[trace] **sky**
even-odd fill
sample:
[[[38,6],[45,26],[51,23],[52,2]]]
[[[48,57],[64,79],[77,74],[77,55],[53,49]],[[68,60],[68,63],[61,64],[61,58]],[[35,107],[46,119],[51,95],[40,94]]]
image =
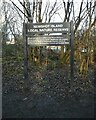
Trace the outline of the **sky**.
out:
[[[79,1],[75,0],[74,0],[76,11],[77,12],[78,11],[78,7],[80,4],[82,0],[77,0]],[[50,1],[51,5],[52,3],[53,5],[56,0],[42,0],[44,5],[48,2]],[[18,0],[12,0],[16,5],[20,5],[18,1]],[[10,0],[0,0],[0,3],[2,3],[3,1],[10,2]],[[63,2],[61,1],[63,0],[57,0],[57,2],[58,4]],[[34,0],[28,0],[32,2]],[[19,1],[23,2],[23,0],[21,0]],[[69,0],[65,0],[65,2],[67,1]],[[21,7],[20,7],[21,9],[23,8]],[[86,1],[87,0],[85,0],[85,1]],[[0,5],[1,5],[2,4],[0,4]]]
[[[80,4],[82,0],[78,0],[74,0],[75,8],[75,14],[77,14],[78,15]],[[56,0],[42,0],[43,1],[43,5],[46,5],[47,1],[49,2],[50,1],[51,5],[52,3],[53,5]],[[12,0],[16,5],[20,5],[18,1],[18,0]],[[62,11],[64,9],[61,9],[60,12],[61,16],[65,16],[64,15]],[[63,0],[57,0],[57,1],[59,5],[61,3],[62,3]],[[60,20],[58,14],[56,17],[57,20],[57,16],[59,20],[62,21],[61,17]],[[89,1],[94,2],[96,0],[88,0]],[[9,2],[11,0],[6,0],[5,1]],[[87,2],[87,0],[84,0],[82,1]],[[22,10],[22,6],[18,6],[21,8]],[[21,0],[19,1],[23,2],[23,0]],[[34,0],[29,0],[31,2]],[[68,0],[65,0],[66,3]],[[0,0],[0,1],[4,1],[4,0]],[[72,0],[70,0],[70,1],[71,1]]]
[[[75,14],[77,14],[78,15],[78,12],[79,12],[79,7],[82,0],[74,0],[74,4],[75,4]],[[54,18],[54,21],[55,21],[55,19],[59,21],[62,21],[62,19],[64,18],[64,15],[63,12],[62,13],[63,9],[60,10],[59,12],[60,12],[60,16],[56,15],[56,18]],[[43,5],[46,5],[46,3],[47,1],[50,1],[51,4],[53,4],[56,0],[42,0],[43,1]],[[18,0],[12,0],[15,4],[18,5],[20,9],[23,9],[22,6],[19,4]],[[10,2],[10,0],[0,0],[0,6],[2,6],[2,3],[3,1]],[[62,3],[63,0],[57,0],[58,4]],[[28,0],[32,2],[33,0]],[[83,0],[84,1],[86,2],[87,0]],[[65,2],[69,0],[65,0]],[[91,0],[91,1],[95,1],[95,0]],[[20,1],[23,2],[23,0]],[[1,16],[1,13],[0,13],[0,16]],[[90,1],[90,0],[87,1]],[[1,18],[0,21],[1,21]],[[61,16],[61,18],[60,17]],[[95,10],[96,11],[96,10]],[[95,13],[96,13],[96,12]]]
[[[54,17],[52,22],[62,22],[64,18],[64,12],[63,12],[63,8],[59,12],[60,13],[60,16],[59,15],[55,15],[55,17]],[[78,17],[79,7],[80,7],[80,4],[82,0],[74,0],[74,4],[75,4],[75,15],[77,15]],[[56,1],[56,0],[42,0],[43,1],[43,6],[45,6],[47,1],[50,1],[51,5]],[[23,9],[22,6],[19,4],[18,0],[12,0],[15,4],[19,6],[19,7],[22,11]],[[4,20],[4,16],[2,15],[2,12],[0,12],[0,23]],[[0,8],[2,6],[2,3],[4,0],[0,0]],[[62,3],[62,0],[57,0],[58,4]],[[6,2],[10,2],[10,0],[5,0]],[[33,1],[33,0],[29,0],[29,1]],[[65,1],[68,1],[68,0],[65,0]],[[87,0],[84,0],[86,2]],[[21,0],[23,2],[23,0]],[[41,7],[44,8],[44,7]],[[43,11],[44,9],[42,10]],[[23,16],[23,13],[22,16]],[[89,0],[90,1],[90,0]],[[92,1],[92,0],[91,1]],[[94,0],[93,0],[94,1]],[[0,11],[1,11],[1,10]],[[95,10],[96,11],[96,10]],[[95,12],[96,13],[96,12]]]

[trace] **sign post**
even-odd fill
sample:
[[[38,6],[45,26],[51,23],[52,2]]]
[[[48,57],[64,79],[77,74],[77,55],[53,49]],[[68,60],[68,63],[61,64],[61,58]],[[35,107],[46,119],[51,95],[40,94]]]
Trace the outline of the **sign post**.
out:
[[[73,22],[71,20],[70,25],[70,45],[71,49],[70,54],[70,58],[71,72],[70,76],[71,74],[71,80],[73,80],[74,76],[74,71],[73,73],[74,67],[74,35]]]
[[[34,46],[55,46],[70,45],[70,49],[71,49],[70,53],[70,57],[71,73],[71,80],[73,80],[73,74],[74,58],[74,35],[73,22],[65,22],[61,23],[24,23],[23,25],[24,35],[23,33],[24,43],[24,76],[27,81],[28,77],[28,49],[27,51],[28,44]]]
[[[28,45],[27,40],[27,35],[26,37],[27,30],[26,25],[27,24],[23,23],[23,33],[24,47],[24,78],[26,82],[25,83],[25,87],[27,87],[28,77],[28,48],[27,50],[28,46],[27,43]]]

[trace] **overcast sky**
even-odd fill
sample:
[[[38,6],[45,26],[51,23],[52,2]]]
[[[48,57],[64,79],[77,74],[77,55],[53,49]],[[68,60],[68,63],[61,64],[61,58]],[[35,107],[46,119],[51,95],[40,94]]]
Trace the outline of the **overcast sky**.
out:
[[[59,15],[55,15],[52,22],[62,22],[64,18],[64,12],[63,12],[63,8],[62,9],[61,8],[59,12],[60,13],[60,16]],[[78,15],[78,12],[79,12],[79,7],[80,7],[80,4],[82,0],[74,0],[74,5],[75,5],[75,15]],[[43,6],[45,6],[47,1],[50,1],[51,5],[54,4],[54,3],[56,0],[42,0],[43,1],[43,5],[42,8],[44,8]],[[18,0],[12,0],[16,5],[19,6],[19,8],[23,10],[22,6],[19,4]],[[3,1],[7,1],[7,2],[10,2],[10,0],[0,0],[0,7],[2,4]],[[58,4],[62,3],[63,0],[57,0]],[[1,18],[3,18],[3,16],[1,16],[2,12],[0,12],[0,23],[2,19]],[[92,1],[94,2],[94,0],[88,0],[88,1],[91,1],[92,2]],[[83,0],[84,2],[87,2],[87,0]],[[33,0],[28,0],[32,2]],[[67,2],[68,0],[65,0]],[[42,9],[42,12],[44,9]],[[23,2],[23,0],[21,0]],[[22,14],[23,17],[23,14]],[[63,5],[63,4],[62,4]],[[0,10],[1,11],[1,10]]]
[[[64,17],[64,14],[63,9],[64,8],[60,9],[59,14],[60,12],[60,17],[59,15],[55,15],[53,19],[53,22],[63,21]],[[75,0],[74,0],[75,8],[75,14],[77,14],[78,16],[79,9],[78,9],[82,0],[77,0],[79,1]],[[42,9],[43,7],[42,11],[43,13],[44,7],[46,4],[46,3],[50,1],[51,5],[53,5],[56,0],[42,0],[43,2]],[[15,4],[16,2],[16,5],[20,5],[19,4],[18,0],[12,0]],[[63,0],[57,0],[58,4],[62,3]],[[34,0],[29,0],[31,2]],[[6,0],[6,1],[10,1],[11,0]],[[65,0],[66,3],[68,0]],[[24,1],[22,0],[21,0],[22,2]],[[85,0],[85,1],[86,1],[87,0]],[[63,7],[63,4],[62,5]],[[21,8],[22,10],[22,7]]]

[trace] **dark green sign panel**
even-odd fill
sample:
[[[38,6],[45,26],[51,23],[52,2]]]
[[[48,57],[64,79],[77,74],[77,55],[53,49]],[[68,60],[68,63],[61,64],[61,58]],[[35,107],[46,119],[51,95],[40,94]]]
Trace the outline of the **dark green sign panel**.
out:
[[[70,30],[70,23],[68,22],[64,23],[37,23],[31,24],[33,23],[28,23],[26,24],[27,30],[27,34],[31,34],[35,33],[36,35],[36,33],[40,34],[41,32],[41,34],[50,33],[68,33]]]
[[[37,46],[42,46],[46,45],[44,46],[48,45],[50,46],[55,45],[62,45],[69,44],[70,39],[69,35],[70,31],[70,23],[68,22],[64,23],[33,23],[35,24],[29,23],[25,23],[26,35],[28,40],[28,44],[30,45]]]

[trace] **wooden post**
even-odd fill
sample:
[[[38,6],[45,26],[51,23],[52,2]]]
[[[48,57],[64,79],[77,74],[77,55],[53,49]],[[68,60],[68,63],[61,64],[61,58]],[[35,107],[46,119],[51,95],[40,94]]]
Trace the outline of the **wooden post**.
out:
[[[27,40],[26,34],[27,30],[26,27],[26,23],[23,23],[23,33],[24,47],[24,76],[25,82],[24,80],[25,86],[23,87],[27,87],[28,79],[28,51],[27,47],[28,49]]]
[[[73,82],[74,76],[74,35],[73,22],[71,20],[70,25],[70,45],[71,49],[70,54],[70,62],[71,68],[71,72],[70,77],[71,75],[71,79]]]

